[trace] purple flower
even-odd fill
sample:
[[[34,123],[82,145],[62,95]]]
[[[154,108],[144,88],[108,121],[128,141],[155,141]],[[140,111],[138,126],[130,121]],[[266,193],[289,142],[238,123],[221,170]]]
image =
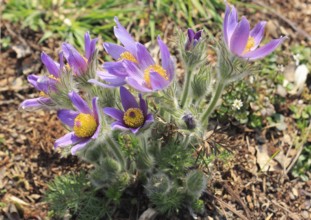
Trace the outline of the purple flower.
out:
[[[41,59],[50,74],[49,75],[45,75],[39,76],[32,74],[27,77],[28,82],[36,88],[40,93],[41,97],[30,99],[23,101],[20,105],[22,109],[39,108],[46,106],[52,105],[53,101],[49,98],[49,94],[52,92],[57,92],[57,84],[59,81],[59,77],[60,79],[61,72],[64,66],[63,59],[63,55],[64,54],[60,53],[60,63],[55,62],[52,58],[43,52],[41,54]]]
[[[148,106],[145,100],[143,99],[141,94],[139,94],[139,105],[134,97],[125,87],[120,87],[120,92],[121,100],[124,111],[117,109],[109,107],[104,108],[104,113],[117,120],[111,124],[112,129],[117,129],[126,131],[129,130],[135,134],[141,129],[145,127],[154,121],[152,114],[148,114]]]
[[[118,87],[122,85],[126,84],[125,78],[128,76],[126,69],[124,68],[123,61],[126,60],[138,64],[137,57],[137,52],[136,43],[128,32],[119,22],[117,17],[115,17],[114,20],[117,26],[114,29],[114,33],[116,37],[123,45],[123,46],[118,45],[113,43],[104,43],[104,47],[106,51],[116,62],[106,62],[102,65],[105,71],[101,71],[96,74],[100,77],[99,78],[107,82],[108,84],[101,83],[93,79],[88,81],[100,86],[111,88],[112,87]]]
[[[85,52],[84,56],[80,55],[80,54],[73,46],[68,43],[63,43],[62,45],[62,49],[64,53],[64,55],[69,65],[73,70],[73,73],[77,75],[78,76],[85,74],[88,68],[88,65],[92,59],[94,54],[96,50],[96,46],[97,38],[91,40],[89,33],[87,31],[84,37],[85,47]]]
[[[144,92],[152,92],[164,89],[169,85],[174,77],[175,73],[174,68],[174,63],[170,55],[169,51],[167,47],[162,40],[158,36],[158,43],[160,48],[161,58],[161,65],[155,63],[155,62],[146,48],[146,47],[139,43],[136,44],[137,48],[137,56],[139,65],[137,65],[132,62],[124,61],[124,65],[128,73],[128,77],[126,79],[127,84],[139,91]]]
[[[240,22],[238,22],[238,14],[234,6],[230,7],[227,3],[223,26],[224,41],[230,51],[234,54],[240,57],[250,60],[254,60],[262,58],[266,56],[272,52],[283,42],[286,37],[282,37],[278,39],[271,40],[270,42],[263,46],[259,48],[258,47],[264,35],[264,29],[266,22],[264,21],[259,22],[251,31],[250,29],[250,25],[247,19],[243,16]]]
[[[188,29],[187,34],[188,35],[187,40],[185,46],[185,50],[188,51],[195,47],[200,40],[202,32],[202,30],[198,31],[199,32],[195,32],[191,29]]]
[[[92,99],[92,109],[90,109],[88,105],[78,94],[74,92],[70,92],[68,95],[73,104],[77,111],[64,109],[58,111],[57,114],[58,118],[65,124],[70,127],[73,131],[60,138],[55,141],[54,148],[67,146],[72,145],[71,152],[74,155],[78,151],[87,146],[90,142],[98,137],[101,127],[98,105],[98,98],[96,97]]]

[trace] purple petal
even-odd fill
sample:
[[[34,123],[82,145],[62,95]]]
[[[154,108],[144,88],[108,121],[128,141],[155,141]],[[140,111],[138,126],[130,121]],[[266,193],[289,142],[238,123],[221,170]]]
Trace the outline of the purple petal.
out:
[[[124,67],[125,68],[127,72],[129,77],[133,78],[141,84],[145,81],[144,78],[144,74],[143,70],[139,68],[136,64],[130,61],[125,60],[121,63],[123,63]]]
[[[87,68],[87,64],[85,60],[73,46],[67,43],[63,43],[62,45],[62,49],[64,53],[64,55],[71,68],[73,69],[74,73],[80,76],[86,72]]]
[[[94,97],[92,100],[93,116],[94,116],[97,123],[98,125],[100,121],[99,112],[98,101],[98,97]]]
[[[104,113],[109,116],[119,121],[123,121],[124,112],[118,109],[116,109],[111,107],[107,107],[103,109]]]
[[[230,6],[227,4],[226,3],[225,18],[224,16],[223,29],[223,33],[225,42],[227,46],[229,46],[228,41],[229,43],[228,38],[228,26],[229,20],[228,22],[230,12],[231,10]]]
[[[231,10],[228,16],[227,29],[228,44],[229,48],[231,46],[230,43],[231,43],[230,40],[234,31],[238,24],[238,15],[236,10],[234,6],[233,7],[232,5]]]
[[[91,138],[92,139],[94,140],[97,139],[101,130],[101,124],[98,124],[96,131],[94,133]]]
[[[112,130],[117,130],[128,131],[129,129],[124,123],[120,121],[115,121],[117,122],[113,122],[111,125]]]
[[[53,104],[52,100],[50,98],[40,97],[39,98],[29,99],[28,99],[24,101],[20,104],[20,108],[24,110],[30,110],[39,109],[43,108],[48,107],[48,106]]]
[[[275,50],[287,37],[280,37],[282,38],[271,40],[270,42],[263,46],[253,51],[249,52],[242,56],[245,58],[249,58],[249,60],[254,60],[262,58],[266,56]]]
[[[64,55],[62,51],[59,53],[60,65],[60,72],[61,74],[64,68]]]
[[[123,61],[119,61],[117,62],[106,62],[103,64],[103,68],[109,72],[110,74],[124,77],[128,75],[128,74],[122,62]]]
[[[134,134],[135,134],[142,128],[140,127],[136,128],[129,128],[130,131]]]
[[[92,40],[91,39],[89,33],[90,32],[86,32],[85,37],[84,35],[85,45],[85,56],[87,60],[90,60],[92,57],[95,51],[96,47],[97,38],[96,38]]]
[[[267,22],[263,21],[259,22],[250,32],[250,36],[254,38],[255,44],[253,48],[251,48],[251,50],[256,49],[259,45],[264,35],[264,32],[265,26]]]
[[[152,114],[148,114],[146,117],[145,121],[145,125],[149,124],[153,122],[154,122],[154,118]]]
[[[163,67],[166,71],[169,76],[169,81],[171,81],[174,77],[175,73],[174,68],[174,64],[171,58],[168,48],[164,43],[158,35],[158,43],[160,48],[161,56],[161,62]]]
[[[135,89],[141,92],[152,92],[152,90],[143,85],[138,82],[137,81],[136,79],[130,77],[126,78],[126,80],[127,84],[134,88]]]
[[[40,76],[39,76],[32,74],[27,77],[28,82],[38,90],[39,90],[37,83],[38,80]]]
[[[140,108],[142,111],[144,116],[148,115],[147,114],[148,108],[148,106],[145,100],[143,99],[141,94],[139,94],[139,98],[140,102],[139,105],[140,103]]]
[[[117,25],[117,27],[114,27],[114,33],[117,38],[124,46],[127,50],[135,56],[136,56],[136,47],[135,42],[129,33],[119,22],[117,17],[114,18],[114,19]]]
[[[69,97],[73,104],[79,111],[80,112],[87,114],[92,114],[92,112],[87,103],[75,92],[71,92],[67,95],[69,95]]]
[[[41,54],[41,60],[46,67],[50,74],[51,74],[57,78],[61,77],[60,76],[60,64],[56,62],[49,56],[43,52]]]
[[[78,137],[73,133],[75,132],[71,132],[67,134],[60,138],[56,140],[54,144],[54,148],[61,147],[65,147],[70,145],[75,144],[84,139],[82,139]]]
[[[188,37],[188,39],[190,42],[194,39],[195,33],[192,29],[189,28],[187,31]]]
[[[37,89],[41,91],[42,91],[47,94],[51,92],[52,91],[56,91],[57,89],[57,85],[56,87],[57,82],[56,80],[46,76],[40,76],[37,81]]]
[[[138,62],[142,69],[145,69],[152,65],[156,64],[155,63],[152,57],[145,46],[139,43],[137,43],[137,56]]]
[[[125,84],[127,83],[124,80],[120,79],[120,83],[116,83],[114,84],[112,83],[108,84],[102,83],[94,79],[90,79],[89,81],[88,79],[88,82],[93,84],[96,85],[106,88],[113,88],[121,86]]]
[[[197,32],[196,32],[194,36],[195,41],[196,40],[200,40],[202,34],[202,30],[201,30]]]
[[[248,20],[244,17],[243,16],[240,22],[237,26],[232,35],[230,41],[230,51],[236,55],[242,56],[243,52],[244,51],[249,37],[249,33],[250,27]]]
[[[74,126],[74,121],[76,117],[77,117],[79,113],[75,111],[71,110],[67,110],[63,109],[64,110],[58,110],[57,113],[58,118],[65,124],[70,127],[73,128]]]
[[[124,87],[120,87],[120,90],[121,102],[124,109],[126,111],[130,108],[139,108],[138,104],[134,96]]]
[[[169,82],[170,81],[168,81],[161,76],[161,75],[156,72],[150,72],[150,80],[152,88],[152,90],[157,91],[157,90],[161,90],[168,86]]]
[[[74,145],[71,149],[72,156],[73,155],[75,155],[77,151],[78,151],[84,148],[85,146],[86,148],[86,145],[90,143],[92,140],[93,139],[89,138],[87,139],[82,141]]]
[[[123,47],[116,44],[110,43],[104,43],[103,45],[107,53],[111,56],[112,56],[113,59],[117,60],[119,59],[121,54],[127,51],[126,50],[124,47]]]

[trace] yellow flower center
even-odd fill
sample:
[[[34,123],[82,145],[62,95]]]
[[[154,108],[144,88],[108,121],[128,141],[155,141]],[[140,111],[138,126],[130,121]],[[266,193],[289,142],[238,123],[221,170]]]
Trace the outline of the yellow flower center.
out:
[[[45,92],[41,91],[39,92],[39,96],[44,97],[48,97],[48,96]]]
[[[246,53],[250,51],[255,45],[255,41],[253,37],[249,36],[246,46],[243,52],[244,53]]]
[[[137,128],[144,124],[144,116],[142,112],[139,108],[129,108],[124,114],[123,119],[124,123],[128,126],[132,128]]]
[[[138,63],[138,61],[136,59],[130,52],[126,51],[127,52],[123,52],[120,56],[119,60],[127,60],[133,62]]]
[[[150,72],[153,71],[151,72],[156,72],[164,78],[164,79],[169,80],[168,76],[165,69],[163,69],[163,67],[157,64],[150,66],[144,70],[144,78],[147,85],[147,87],[151,88]]]
[[[74,122],[74,126],[73,129],[76,136],[81,138],[85,138],[90,137],[94,134],[97,128],[97,123],[95,119],[92,115],[88,114],[81,113],[75,118]]]

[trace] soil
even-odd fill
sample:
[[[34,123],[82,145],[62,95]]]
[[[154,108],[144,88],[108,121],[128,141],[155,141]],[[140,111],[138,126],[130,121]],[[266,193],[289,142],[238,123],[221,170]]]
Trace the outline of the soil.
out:
[[[0,208],[0,219],[45,219],[48,215],[48,208],[43,198],[48,182],[52,180],[57,176],[87,168],[88,164],[83,163],[73,156],[63,157],[53,146],[54,140],[67,133],[53,112],[35,111],[30,112],[19,110],[19,104],[25,99],[37,97],[38,92],[27,83],[27,75],[44,71],[40,58],[40,52],[44,51],[53,57],[58,56],[55,48],[59,48],[60,41],[52,38],[43,44],[37,44],[43,32],[35,32],[3,20],[1,24],[1,37],[11,36],[11,45],[1,51],[0,74]],[[220,160],[216,160],[214,165],[206,171],[210,177],[208,186],[203,196],[206,209],[203,219],[291,219],[295,220],[306,219],[311,219],[311,181],[303,181],[290,175],[287,169],[300,152],[293,149],[291,134],[296,131],[293,120],[289,115],[286,119],[289,128],[281,132],[273,128],[265,128],[259,132],[243,127],[228,126],[211,134],[204,150],[198,150],[198,154],[211,152],[215,147],[215,142],[233,153],[230,161],[225,163]],[[251,9],[239,7],[240,13],[252,17],[251,21],[270,20],[268,24],[267,36],[274,38],[281,34],[289,36],[289,40],[285,44],[284,56],[293,62],[289,49],[291,45],[299,44],[307,47],[311,47],[311,0],[268,0],[253,2],[262,9],[256,13]],[[262,166],[259,155],[273,155],[278,150],[282,150],[284,157],[279,159],[275,158],[266,166]],[[288,97],[288,103],[294,103],[295,99]],[[307,175],[311,178],[310,171]]]

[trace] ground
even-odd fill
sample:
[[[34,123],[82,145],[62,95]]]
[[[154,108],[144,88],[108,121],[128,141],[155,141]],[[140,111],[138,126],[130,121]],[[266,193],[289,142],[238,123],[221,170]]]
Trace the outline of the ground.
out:
[[[88,165],[80,161],[74,156],[62,157],[60,153],[53,148],[53,142],[66,132],[54,112],[34,111],[29,112],[19,109],[19,105],[24,99],[37,97],[38,93],[25,81],[28,74],[43,72],[43,66],[40,60],[40,54],[42,50],[56,57],[54,48],[59,48],[60,42],[52,39],[41,45],[37,43],[42,33],[20,28],[20,26],[3,20],[1,24],[1,37],[10,36],[13,43],[6,49],[1,51],[0,74],[0,197],[0,219],[44,219],[48,214],[48,208],[43,198],[47,185],[54,177],[70,172],[75,172]],[[292,140],[289,134],[296,132],[296,128],[292,126],[281,132],[275,129],[265,128],[259,132],[245,127],[235,127],[231,125],[210,135],[209,141],[206,145],[206,151],[214,147],[213,143],[219,143],[232,153],[229,162],[224,163],[220,160],[216,160],[214,165],[205,171],[210,175],[207,189],[203,195],[206,208],[205,219],[292,219],[296,220],[305,219],[311,219],[311,181],[303,181],[290,175],[287,168],[299,152],[291,150]],[[246,8],[240,10],[240,14],[245,14],[252,17],[251,21],[269,20],[267,36],[276,37],[276,33],[286,34],[290,38],[285,44],[285,52],[280,55],[292,60],[290,46],[297,44],[310,47],[311,24],[311,2],[307,0],[269,0],[263,2],[253,1],[263,10],[254,14],[251,10]],[[267,165],[261,163],[259,154],[271,156],[275,153],[276,149],[281,149],[284,157],[276,158]],[[288,97],[288,103],[294,103],[296,98]],[[288,116],[288,125],[294,122]],[[198,149],[198,154],[204,152]]]

